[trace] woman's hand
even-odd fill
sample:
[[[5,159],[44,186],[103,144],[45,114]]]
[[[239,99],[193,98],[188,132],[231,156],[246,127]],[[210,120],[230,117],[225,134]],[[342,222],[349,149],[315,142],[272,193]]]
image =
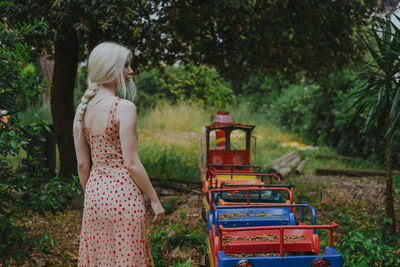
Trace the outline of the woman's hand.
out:
[[[159,224],[164,219],[165,215],[164,210],[159,200],[155,201],[153,201],[151,202],[151,206],[153,210],[154,214],[155,215],[153,220],[152,221],[153,224]]]

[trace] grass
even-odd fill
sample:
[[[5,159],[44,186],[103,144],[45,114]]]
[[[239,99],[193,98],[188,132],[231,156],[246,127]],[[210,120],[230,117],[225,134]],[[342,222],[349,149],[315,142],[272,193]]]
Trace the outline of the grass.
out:
[[[139,151],[142,162],[151,177],[183,179],[192,180],[195,176],[198,167],[200,144],[199,140],[205,131],[204,126],[212,123],[216,113],[215,109],[206,109],[198,105],[181,102],[175,105],[170,105],[166,102],[162,102],[154,108],[146,111],[138,117],[139,141]],[[282,143],[291,141],[302,142],[301,138],[294,134],[288,133],[272,123],[268,118],[268,113],[255,113],[249,112],[248,104],[244,103],[237,107],[233,106],[227,108],[234,122],[244,123],[256,126],[253,133],[257,140],[256,146],[257,154],[256,158],[257,164],[267,169],[272,161],[294,149],[282,147]],[[384,169],[381,165],[361,159],[353,161],[348,161],[333,159],[319,159],[315,157],[318,153],[335,155],[335,151],[327,147],[318,147],[317,150],[298,151],[302,158],[309,157],[310,159],[305,169],[304,173],[313,173],[316,168],[337,168]]]
[[[160,101],[154,108],[142,111],[138,115],[139,143],[139,151],[142,161],[150,176],[160,178],[174,178],[191,180],[196,176],[200,148],[199,141],[205,131],[204,126],[212,123],[217,110],[213,108],[205,108],[199,105],[182,102],[172,105],[165,101]],[[257,164],[266,168],[270,167],[268,163],[290,151],[293,148],[285,148],[280,145],[284,142],[296,141],[301,143],[302,139],[294,134],[288,133],[272,123],[272,116],[270,111],[260,112],[252,112],[252,104],[247,101],[227,107],[225,110],[229,111],[234,122],[238,122],[256,126],[253,133],[257,140],[256,146],[257,154],[256,158]],[[313,173],[316,168],[340,168],[383,169],[382,165],[371,161],[360,159],[351,162],[332,159],[315,159],[317,153],[335,155],[335,151],[327,147],[318,147],[317,151],[298,151],[302,158],[309,157],[310,159],[304,171],[306,173]],[[17,115],[22,125],[26,125],[40,118],[51,122],[51,114],[48,106],[32,107],[25,112]],[[17,157],[8,157],[14,166],[18,166],[20,160],[26,156],[23,151]],[[59,159],[57,155],[57,170],[59,167]],[[39,116],[32,116],[33,112]]]
[[[204,110],[204,109],[197,105],[190,105],[186,103],[182,102],[177,105],[171,105],[166,102],[162,102],[154,108],[150,110],[145,112],[143,119],[138,118],[138,128],[141,129],[153,130],[157,131],[168,130],[176,132],[200,132],[200,127],[204,125],[210,121],[210,117]]]

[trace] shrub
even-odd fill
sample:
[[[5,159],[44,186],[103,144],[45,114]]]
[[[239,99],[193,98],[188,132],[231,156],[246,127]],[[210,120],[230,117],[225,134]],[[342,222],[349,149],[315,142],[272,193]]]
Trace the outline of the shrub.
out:
[[[150,235],[149,238],[151,252],[155,266],[167,266],[163,256],[163,251],[165,250],[165,246],[164,241],[166,237],[168,234],[168,230],[158,230],[154,235]]]
[[[207,248],[206,241],[206,234],[205,234],[203,229],[201,228],[196,229],[190,228],[185,228],[178,224],[175,224],[171,226],[171,230],[174,230],[176,234],[175,234],[171,236],[166,239],[168,245],[171,247],[188,248],[200,246],[205,254]]]
[[[175,103],[180,100],[198,102],[213,106],[223,106],[229,103],[232,99],[233,92],[219,75],[216,70],[204,66],[187,65],[167,66],[163,69],[154,69],[147,71],[142,71],[135,81],[138,89],[138,98],[136,102],[139,108],[147,108],[151,107],[161,99],[167,99]]]
[[[369,158],[381,162],[383,158],[384,144],[381,137],[381,133],[374,128],[367,132],[362,132],[367,114],[358,114],[352,106],[355,102],[354,93],[360,82],[356,71],[350,68],[340,71],[336,69],[317,83],[308,81],[294,84],[286,82],[279,82],[265,78],[263,83],[271,86],[280,86],[276,89],[269,88],[263,96],[256,93],[259,103],[272,103],[266,106],[265,104],[255,105],[259,111],[263,111],[269,118],[273,122],[299,134],[307,142],[316,145],[325,145],[333,148],[340,154]],[[396,164],[399,159],[400,142],[395,142],[400,139],[400,133],[393,134],[393,159]],[[246,95],[245,99],[253,96]],[[260,86],[259,92],[263,92]],[[264,84],[259,82],[258,86]]]
[[[388,219],[383,219],[377,228],[373,229],[352,230],[347,234],[344,237],[343,241],[337,247],[344,259],[344,267],[349,266],[400,266],[400,255],[399,251],[400,243],[400,236],[391,236],[390,232],[386,232],[386,230],[391,228],[384,225],[388,223]]]
[[[41,140],[44,133],[50,130],[49,123],[42,118],[32,122],[32,113],[28,116],[26,110],[34,104],[43,90],[43,84],[37,76],[33,65],[29,64],[31,53],[30,46],[23,42],[25,36],[32,33],[37,34],[47,26],[41,21],[35,21],[34,25],[21,23],[21,27],[10,30],[11,26],[6,24],[6,18],[0,24],[0,34],[2,42],[0,49],[0,88],[1,110],[7,110],[9,117],[7,123],[0,121],[0,256],[0,262],[7,266],[12,258],[16,260],[28,256],[33,247],[37,247],[47,253],[53,242],[47,232],[43,232],[43,237],[39,235],[28,238],[25,233],[25,217],[37,213],[44,215],[46,211],[55,212],[64,208],[73,194],[80,194],[79,180],[75,176],[71,184],[52,177],[48,169],[42,166],[43,157],[35,147],[28,157],[25,165],[16,164],[15,160],[31,139],[35,138]]]

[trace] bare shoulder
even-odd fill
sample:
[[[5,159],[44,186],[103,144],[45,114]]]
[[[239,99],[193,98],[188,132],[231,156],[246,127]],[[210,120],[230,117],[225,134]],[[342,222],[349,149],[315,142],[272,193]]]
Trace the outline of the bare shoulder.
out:
[[[119,105],[118,114],[120,118],[129,118],[136,117],[136,107],[134,103],[128,100],[122,99],[121,100],[119,103]]]

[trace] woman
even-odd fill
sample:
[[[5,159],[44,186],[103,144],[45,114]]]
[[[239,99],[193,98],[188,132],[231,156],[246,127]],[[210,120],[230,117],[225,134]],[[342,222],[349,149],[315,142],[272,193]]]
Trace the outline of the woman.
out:
[[[164,217],[164,212],[157,195],[139,158],[137,146],[136,115],[136,106],[128,100],[118,98],[116,94],[133,99],[135,95],[135,88],[131,76],[133,72],[130,66],[131,51],[124,47],[114,43],[106,42],[100,44],[94,48],[90,55],[88,65],[88,87],[76,112],[74,123],[74,140],[78,166],[78,172],[85,196],[78,262],[78,266],[153,266],[153,263],[146,234],[145,219],[145,207],[143,197],[143,193],[149,198],[155,216],[152,223],[160,223]],[[90,157],[93,164],[90,169]]]

